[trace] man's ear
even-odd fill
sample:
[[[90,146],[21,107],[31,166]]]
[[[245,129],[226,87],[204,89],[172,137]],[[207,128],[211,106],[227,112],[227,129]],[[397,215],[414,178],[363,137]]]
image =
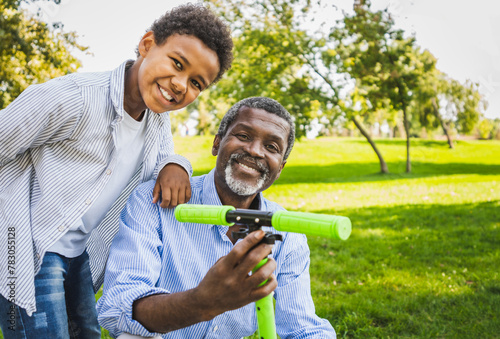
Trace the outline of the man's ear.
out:
[[[155,44],[154,35],[152,31],[148,31],[142,38],[139,43],[138,48],[139,54],[143,57],[145,57],[151,48]]]
[[[277,180],[280,176],[283,169],[286,163],[286,160],[284,160],[281,165],[280,168],[279,172],[278,172],[276,177],[275,180]]]
[[[216,135],[213,142],[212,151],[212,155],[217,157],[220,144],[221,139],[219,135]]]

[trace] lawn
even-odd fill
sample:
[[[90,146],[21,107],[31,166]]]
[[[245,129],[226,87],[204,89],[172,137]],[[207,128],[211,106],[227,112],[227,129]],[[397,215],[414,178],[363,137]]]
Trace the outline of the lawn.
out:
[[[329,320],[340,338],[500,338],[500,332],[500,168],[500,141],[457,141],[455,149],[449,150],[445,142],[412,140],[412,174],[405,174],[405,140],[377,140],[378,144],[388,164],[391,174],[381,176],[377,158],[364,139],[342,138],[320,138],[298,141],[279,180],[265,193],[266,197],[279,203],[289,210],[344,215],[352,219],[353,233],[345,243],[310,236],[312,291],[318,315]],[[205,137],[176,138],[176,151],[191,160],[196,175],[208,172],[216,162],[210,151],[212,138]]]
[[[378,160],[364,139],[322,138],[297,142],[279,181],[264,194],[290,210],[350,216],[353,226],[352,236],[344,243],[310,236],[312,290],[318,314],[331,322],[340,338],[500,338],[500,275],[500,141],[458,141],[454,150],[449,150],[445,142],[412,140],[412,174],[405,174],[405,140],[379,140],[378,144],[388,164],[391,175],[380,175]],[[211,138],[196,137],[175,140],[177,151],[190,159],[197,175],[209,171],[215,163],[210,154]],[[194,150],[193,144],[203,146]]]

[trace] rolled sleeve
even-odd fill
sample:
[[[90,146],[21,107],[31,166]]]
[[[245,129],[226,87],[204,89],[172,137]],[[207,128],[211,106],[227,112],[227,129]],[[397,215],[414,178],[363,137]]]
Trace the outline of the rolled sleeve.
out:
[[[160,253],[162,246],[160,238],[160,224],[157,204],[152,204],[152,189],[155,183],[151,181],[141,185],[133,192],[121,214],[120,228],[112,244],[106,268],[103,295],[97,302],[98,319],[101,326],[109,331],[112,336],[117,336],[124,332],[142,336],[152,336],[159,335],[159,333],[150,332],[141,324],[132,318],[133,302],[150,295],[170,293],[169,291],[156,286],[161,268],[161,262]]]
[[[174,163],[179,165],[184,168],[190,178],[192,175],[193,170],[191,164],[188,159],[180,155],[176,154],[173,154],[159,161],[156,167],[154,174],[154,178],[157,178],[159,173],[167,164]]]

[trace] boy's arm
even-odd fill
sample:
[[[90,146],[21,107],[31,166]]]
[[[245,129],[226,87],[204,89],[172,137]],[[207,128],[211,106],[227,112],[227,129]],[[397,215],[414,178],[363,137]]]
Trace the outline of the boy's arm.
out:
[[[161,212],[157,204],[151,204],[152,195],[151,191],[153,183],[149,182],[138,187],[132,194],[121,216],[120,229],[112,244],[106,270],[103,294],[97,304],[99,323],[115,336],[125,332],[136,335],[150,336],[188,326],[201,321],[208,320],[225,311],[238,308],[271,293],[277,285],[275,277],[271,275],[275,268],[275,262],[271,260],[251,277],[247,275],[257,263],[271,252],[271,246],[264,244],[254,247],[264,235],[258,232],[238,243],[228,255],[220,259],[209,271],[206,276],[196,288],[178,293],[169,294],[168,290],[157,285],[160,273],[166,271],[162,264],[169,266],[176,265],[170,258],[162,258],[162,253],[167,252],[161,240],[161,236],[164,231],[160,223],[160,213],[172,213],[171,211]],[[257,285],[269,278],[268,283],[261,287]]]
[[[192,169],[190,161],[174,152],[174,145],[171,130],[170,120],[168,114],[170,113],[161,113],[164,120],[164,129],[163,136],[160,147],[160,151],[157,158],[157,163],[154,175],[157,178],[153,193],[153,203],[161,201],[160,206],[164,208],[177,206],[179,204],[189,202],[191,195],[190,177],[192,174]]]
[[[64,81],[57,79],[41,84],[30,86],[24,91],[8,106],[0,112],[0,166],[2,166],[30,148],[34,148],[44,144],[56,142],[70,137],[80,118],[83,108],[83,100],[77,86],[71,81]]]
[[[277,259],[279,269],[279,273],[277,277],[278,283],[278,287],[275,292],[276,306],[276,325],[278,334],[283,338],[311,338],[330,339],[336,337],[335,331],[329,321],[318,317],[315,313],[315,307],[311,294],[309,268],[310,260],[310,253],[307,244],[306,236],[301,234],[288,233],[285,238],[284,245],[281,251],[282,258]]]
[[[169,163],[160,171],[153,190],[153,203],[157,203],[161,198],[161,208],[174,207],[180,204],[188,202],[191,197],[191,189],[189,176],[185,169],[176,163]]]

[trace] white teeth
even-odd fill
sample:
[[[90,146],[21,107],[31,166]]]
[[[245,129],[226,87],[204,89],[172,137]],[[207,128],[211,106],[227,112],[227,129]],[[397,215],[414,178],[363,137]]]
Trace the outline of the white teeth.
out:
[[[258,172],[256,169],[252,168],[241,163],[239,163],[239,165],[246,169],[256,172]]]
[[[160,87],[159,86],[160,91],[165,99],[169,101],[173,101],[173,97],[170,96],[167,91],[166,91]]]

